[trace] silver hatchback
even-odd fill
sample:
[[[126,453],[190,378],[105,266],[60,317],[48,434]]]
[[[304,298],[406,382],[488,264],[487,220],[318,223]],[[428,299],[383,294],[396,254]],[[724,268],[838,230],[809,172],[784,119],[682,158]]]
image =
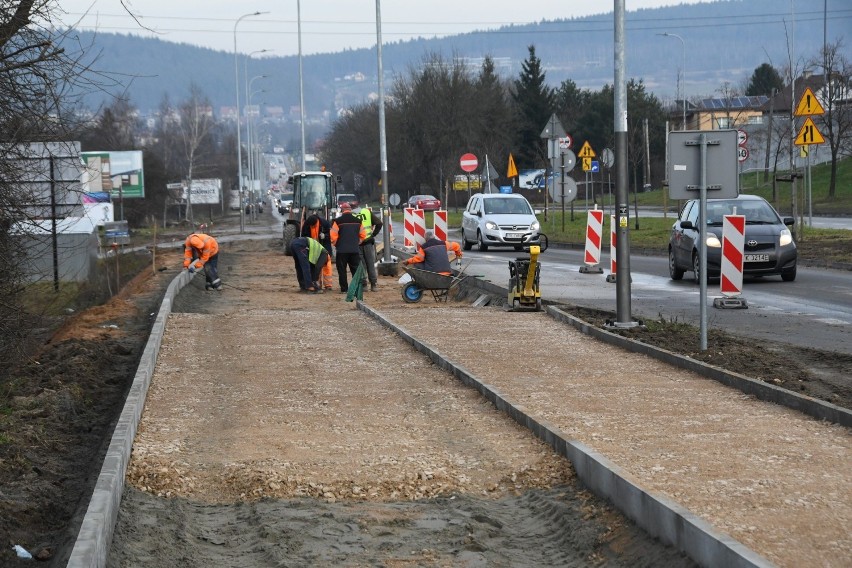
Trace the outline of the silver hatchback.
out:
[[[479,250],[486,251],[491,246],[510,246],[517,250],[522,250],[524,246],[540,244],[540,224],[533,209],[525,197],[519,194],[500,194],[475,194],[471,197],[463,214],[461,237],[463,250],[471,250],[473,243],[478,243]]]

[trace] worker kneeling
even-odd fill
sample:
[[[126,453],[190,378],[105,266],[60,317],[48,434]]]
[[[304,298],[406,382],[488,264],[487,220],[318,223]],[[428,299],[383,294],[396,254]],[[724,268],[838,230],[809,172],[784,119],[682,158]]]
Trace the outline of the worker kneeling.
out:
[[[297,237],[291,242],[290,246],[295,265],[296,272],[300,290],[305,292],[316,293],[323,290],[318,281],[321,271],[329,259],[327,251],[320,242],[310,237]]]
[[[434,272],[445,275],[452,275],[452,268],[449,259],[448,252],[454,252],[456,261],[460,261],[463,255],[459,244],[455,242],[443,241],[435,237],[433,231],[426,231],[424,236],[426,240],[422,245],[417,245],[417,249],[416,254],[402,262],[406,265],[422,263],[421,269]]]

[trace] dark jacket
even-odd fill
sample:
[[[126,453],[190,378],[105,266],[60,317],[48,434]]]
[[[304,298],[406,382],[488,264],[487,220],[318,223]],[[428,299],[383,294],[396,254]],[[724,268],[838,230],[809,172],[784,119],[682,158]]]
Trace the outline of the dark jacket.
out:
[[[331,240],[338,253],[359,253],[359,246],[361,241],[367,237],[367,232],[362,224],[362,220],[350,212],[347,212],[335,219],[332,225],[331,232]]]
[[[306,218],[302,226],[301,237],[310,237],[320,242],[330,255],[332,251],[331,234],[331,223],[323,217],[317,214],[312,214]]]
[[[460,246],[454,242],[445,242],[436,238],[432,238],[417,247],[415,255],[405,261],[406,265],[422,263],[422,266],[418,267],[429,271],[447,274],[451,274],[452,270],[448,256],[448,252],[454,252],[457,258],[461,258],[462,254]]]

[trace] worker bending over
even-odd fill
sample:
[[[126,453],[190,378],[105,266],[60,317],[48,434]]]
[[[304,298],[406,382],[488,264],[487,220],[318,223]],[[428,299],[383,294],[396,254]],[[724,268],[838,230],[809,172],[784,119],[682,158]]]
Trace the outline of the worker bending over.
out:
[[[443,241],[434,237],[433,231],[426,231],[424,236],[426,240],[422,245],[417,245],[417,250],[415,255],[402,262],[406,265],[422,263],[421,269],[451,276],[452,272],[448,252],[455,252],[455,259],[459,260],[463,257],[461,248],[458,243],[454,242]]]
[[[215,238],[204,233],[190,233],[185,242],[185,246],[183,266],[191,275],[200,270],[204,270],[206,279],[205,290],[219,290],[222,284],[218,274],[218,257],[219,247]]]

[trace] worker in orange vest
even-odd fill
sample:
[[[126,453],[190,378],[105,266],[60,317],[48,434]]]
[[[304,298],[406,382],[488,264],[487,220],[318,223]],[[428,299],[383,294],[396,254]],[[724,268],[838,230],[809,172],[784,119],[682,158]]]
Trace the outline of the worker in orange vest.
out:
[[[185,246],[183,266],[192,275],[198,271],[204,270],[206,281],[205,290],[220,290],[222,282],[218,275],[218,257],[219,247],[215,237],[199,232],[190,234],[185,241]]]

